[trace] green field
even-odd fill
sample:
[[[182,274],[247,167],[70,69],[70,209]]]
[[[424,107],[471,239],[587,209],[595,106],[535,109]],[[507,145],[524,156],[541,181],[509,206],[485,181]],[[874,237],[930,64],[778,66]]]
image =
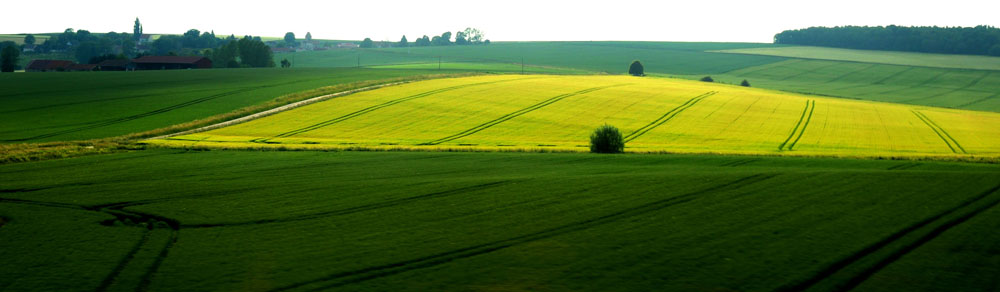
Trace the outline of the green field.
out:
[[[12,41],[19,45],[22,45],[24,40],[25,35],[19,34],[0,34],[0,42]],[[51,37],[50,36],[41,34],[35,34],[36,44],[41,44]]]
[[[1000,112],[1000,58],[992,57],[849,50],[777,46],[769,44],[635,42],[513,42],[479,46],[419,47],[407,48],[335,50],[277,54],[276,59],[295,60],[296,67],[337,67],[401,65],[407,67],[434,67],[439,59],[446,63],[520,64],[522,60],[530,67],[574,69],[623,75],[632,59],[642,60],[648,75],[697,79],[709,75],[719,81],[736,85],[745,78],[755,87],[847,98],[985,111]],[[761,54],[773,54],[782,56],[769,56]],[[555,71],[547,73],[567,73]]]
[[[256,69],[171,71],[101,72],[69,72],[6,74],[0,75],[0,87],[5,88],[0,94],[0,112],[4,117],[4,122],[0,124],[0,141],[7,143],[77,140],[111,137],[152,130],[224,113],[272,100],[280,96],[326,86],[340,85],[369,80],[388,79],[429,74],[461,72],[453,70],[380,70],[344,68],[330,69]]]
[[[510,63],[522,63],[547,67],[570,68],[623,75],[631,61],[638,59],[644,62],[647,72],[685,74],[720,73],[742,68],[766,64],[787,59],[779,57],[710,53],[704,51],[774,46],[769,44],[725,43],[620,42],[498,42],[485,46],[459,46],[334,50],[275,54],[275,59],[279,61],[286,58],[295,61],[296,67],[346,67],[357,66],[359,57],[361,66],[414,63],[436,63],[440,57],[443,62]]]
[[[957,69],[1000,70],[1000,57],[969,55],[956,55],[887,51],[861,50],[821,47],[795,46],[779,46],[775,47],[747,48],[712,51],[713,52],[740,54],[776,56],[793,58],[844,61],[925,67],[951,68]]]
[[[991,290],[1000,267],[996,255],[1000,170],[997,166],[916,162],[724,156],[373,152],[194,152],[159,150],[0,166],[0,213],[5,223],[0,229],[0,286],[7,290],[70,291],[116,290],[169,291],[269,291],[370,290],[410,291],[483,290],[604,291],[613,290],[839,291],[844,285],[900,291]],[[919,281],[907,281],[905,277],[951,268],[961,272],[937,274]]]
[[[378,89],[326,101],[224,128],[147,142],[177,147],[336,149],[367,148],[419,150],[469,150],[588,151],[589,135],[597,126],[607,123],[619,127],[626,139],[628,152],[723,153],[812,156],[944,158],[1000,158],[1000,114],[806,96],[749,88],[685,80],[618,76],[501,75],[431,80]]]
[[[746,78],[753,86],[781,90],[838,97],[920,105],[985,111],[1000,112],[1000,71],[937,68],[818,60],[795,59],[760,66],[747,68],[711,76],[718,81],[735,84]],[[687,76],[692,79],[702,78],[702,75]]]

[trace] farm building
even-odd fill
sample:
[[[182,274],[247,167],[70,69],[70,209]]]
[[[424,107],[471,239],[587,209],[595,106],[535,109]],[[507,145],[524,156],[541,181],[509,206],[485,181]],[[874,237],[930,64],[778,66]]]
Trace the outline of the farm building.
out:
[[[64,71],[74,62],[63,60],[53,60],[37,59],[31,61],[25,68],[25,72],[43,72],[60,71]]]
[[[134,69],[134,66],[129,59],[116,59],[114,60],[106,60],[96,64],[99,71],[124,71]]]
[[[194,56],[193,57],[185,56],[144,56],[131,61],[133,62],[136,70],[161,70],[184,69],[207,69],[212,67],[212,61],[207,58]]]
[[[66,71],[76,72],[77,71],[94,71],[97,67],[97,65],[93,64],[72,64],[66,67]]]
[[[360,46],[360,45],[353,43],[340,43],[336,46],[339,48],[359,48]]]

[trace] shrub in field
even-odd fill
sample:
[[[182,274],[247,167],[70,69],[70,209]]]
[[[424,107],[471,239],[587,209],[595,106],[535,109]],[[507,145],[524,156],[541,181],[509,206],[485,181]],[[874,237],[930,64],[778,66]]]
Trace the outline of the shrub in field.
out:
[[[745,79],[741,82],[741,84],[739,85],[746,87],[751,87],[750,83]]]
[[[700,81],[707,82],[714,82],[714,78],[713,80],[710,76],[706,76],[702,78],[701,77]]]
[[[590,135],[590,151],[593,153],[622,153],[625,145],[623,137],[619,130],[613,126],[605,124],[605,125],[599,127]]]
[[[644,76],[644,67],[639,60],[634,60],[629,67],[628,74],[635,76]]]

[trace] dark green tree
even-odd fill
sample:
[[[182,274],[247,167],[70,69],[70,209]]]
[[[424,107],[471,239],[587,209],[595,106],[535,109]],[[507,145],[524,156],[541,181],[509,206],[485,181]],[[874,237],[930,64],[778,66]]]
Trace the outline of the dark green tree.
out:
[[[405,35],[404,35],[397,44],[398,47],[408,47],[409,45],[408,41]]]
[[[305,39],[307,42],[311,42],[312,40],[312,36],[310,32],[307,32],[306,36],[305,34]]]
[[[622,134],[616,127],[606,124],[599,127],[590,135],[590,152],[595,153],[622,153],[624,148],[625,144]]]
[[[136,18],[134,23],[133,36],[133,40],[137,42],[139,41],[143,33],[143,29],[139,19],[137,18]]]
[[[639,60],[634,60],[630,65],[628,70],[628,74],[635,76],[644,76],[644,67]]]
[[[14,42],[10,41],[7,41],[0,43],[0,72],[14,72],[16,68],[20,53],[20,49],[18,47]]]
[[[436,36],[431,40],[431,44],[437,46],[444,46],[452,44],[451,41],[452,32],[446,32],[439,36]]]
[[[182,47],[187,48],[199,48],[201,44],[201,32],[196,29],[190,29],[181,36]]]
[[[35,44],[36,40],[35,36],[34,36],[31,34],[27,34],[24,38],[23,43],[28,45],[32,45]]]
[[[469,27],[464,30],[463,33],[466,39],[469,44],[479,44],[483,43],[484,39],[484,34],[478,29]]]
[[[238,41],[239,53],[241,64],[244,67],[275,67],[275,63],[273,59],[273,53],[270,47],[267,45],[257,37],[246,36]]]
[[[714,82],[714,79],[709,76],[704,76],[706,77],[701,78],[700,81],[707,82]]]
[[[176,54],[178,52],[183,48],[182,41],[182,37],[175,35],[163,35],[152,42],[152,50],[155,55],[167,55],[172,52]]]
[[[370,38],[366,38],[361,42],[360,47],[361,48],[372,48],[374,47],[374,43]]]
[[[287,68],[291,67],[291,62],[286,58],[285,58],[279,63],[281,64],[281,68]]]
[[[93,58],[101,55],[107,53],[102,47],[99,42],[93,41],[85,41],[78,46],[75,51],[75,55],[77,62],[82,64],[86,64]]]
[[[284,37],[284,41],[288,44],[292,44],[295,43],[296,38],[294,33],[292,32],[287,32]]]
[[[742,86],[747,87],[751,87],[750,82],[749,84],[748,80],[744,79],[740,84]]]
[[[237,40],[229,40],[217,49],[213,50],[211,59],[213,60],[213,66],[217,68],[238,68],[240,65],[236,58],[239,57],[239,48]]]
[[[465,32],[463,31],[458,31],[457,33],[456,31],[455,44],[458,45],[467,45],[468,43],[467,38],[466,40]]]

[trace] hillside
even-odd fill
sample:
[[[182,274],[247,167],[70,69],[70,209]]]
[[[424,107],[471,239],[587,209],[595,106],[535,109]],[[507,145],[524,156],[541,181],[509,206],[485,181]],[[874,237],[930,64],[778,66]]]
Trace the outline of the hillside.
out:
[[[1000,158],[1000,114],[806,96],[765,90],[685,80],[618,76],[584,76],[508,75],[433,80],[391,87],[338,98],[221,129],[147,142],[155,144],[183,147],[341,149],[361,148],[431,150],[435,149],[474,150],[586,151],[590,132],[604,122],[619,127],[628,140],[626,152],[662,152],[881,157]]]
[[[814,49],[767,44],[721,43],[619,42],[503,42],[484,46],[463,46],[336,50],[276,54],[276,59],[295,60],[296,67],[355,67],[436,69],[439,61],[445,63],[444,68],[476,67],[483,70],[519,67],[522,61],[527,65],[527,73],[540,68],[557,69],[549,72],[562,74],[595,73],[623,74],[631,60],[643,61],[647,75],[698,79],[707,75],[726,83],[738,84],[745,78],[755,87],[847,98],[985,111],[1000,112],[998,57],[950,55],[818,48]]]

